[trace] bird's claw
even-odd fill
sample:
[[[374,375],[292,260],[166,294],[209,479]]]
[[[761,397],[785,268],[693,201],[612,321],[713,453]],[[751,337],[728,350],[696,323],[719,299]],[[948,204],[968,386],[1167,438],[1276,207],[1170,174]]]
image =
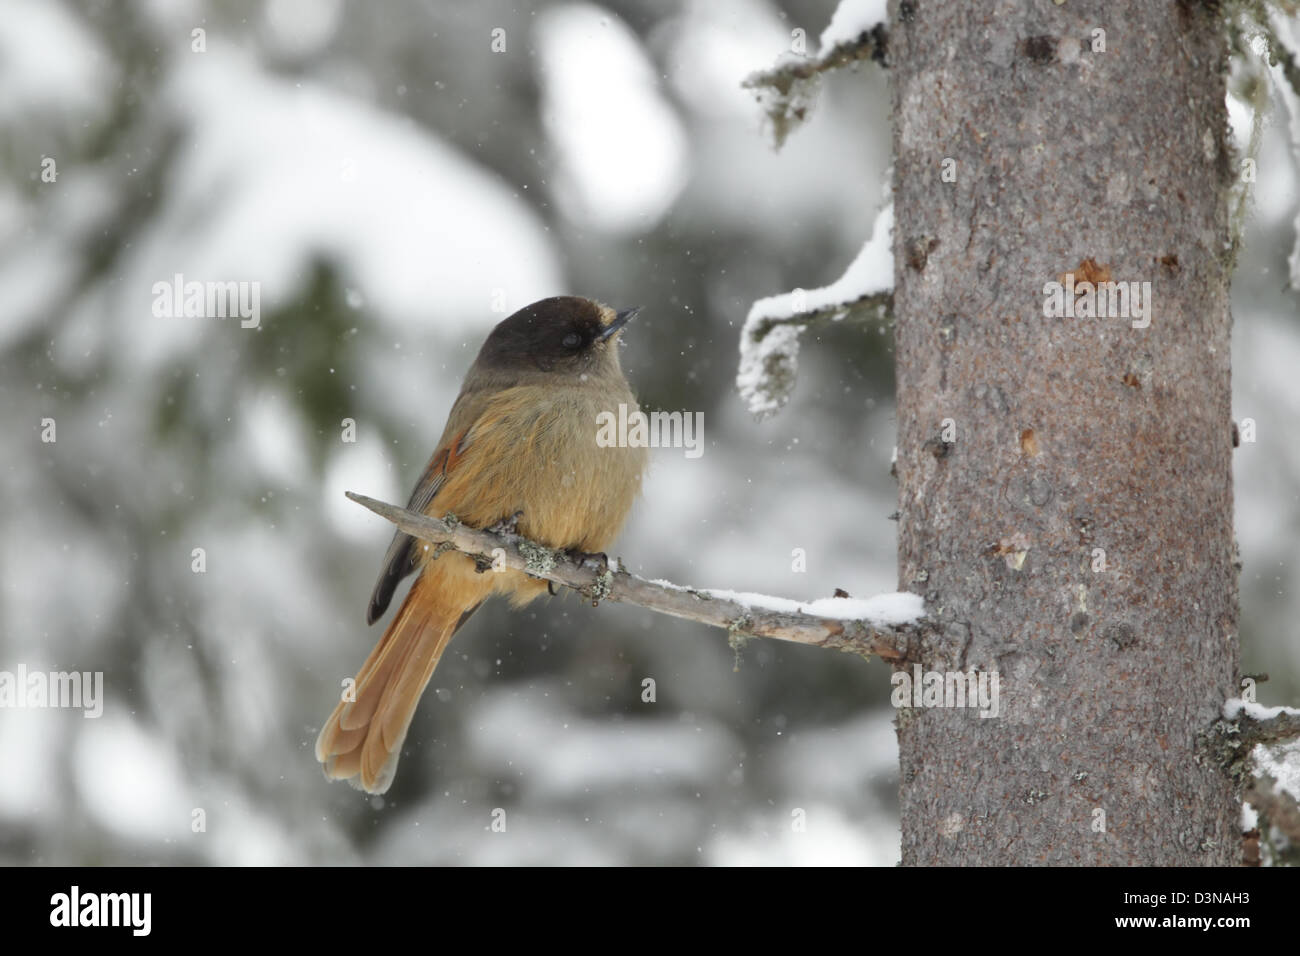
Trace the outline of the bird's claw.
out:
[[[601,574],[609,570],[609,560],[607,554],[603,552],[586,552],[576,549],[571,549],[566,552],[569,558],[581,567],[595,569]]]
[[[518,534],[518,523],[523,515],[523,510],[514,512],[510,517],[503,518],[490,527],[488,530],[497,534]]]

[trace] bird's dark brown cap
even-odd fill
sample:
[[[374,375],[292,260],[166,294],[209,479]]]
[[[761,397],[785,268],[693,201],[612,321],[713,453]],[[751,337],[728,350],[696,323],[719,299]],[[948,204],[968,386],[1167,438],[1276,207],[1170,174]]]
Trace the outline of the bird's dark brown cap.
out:
[[[528,369],[589,374],[606,360],[613,363],[611,368],[617,372],[617,357],[606,345],[640,310],[635,308],[618,311],[586,298],[571,296],[560,296],[541,300],[521,309],[499,323],[491,332],[479,353],[477,364],[483,370],[507,371]]]

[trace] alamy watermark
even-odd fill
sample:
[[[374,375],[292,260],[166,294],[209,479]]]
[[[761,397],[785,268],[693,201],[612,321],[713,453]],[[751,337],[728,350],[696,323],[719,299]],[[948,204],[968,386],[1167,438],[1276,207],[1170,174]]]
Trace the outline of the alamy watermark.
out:
[[[1043,314],[1045,318],[1131,318],[1131,328],[1144,329],[1151,325],[1151,304],[1152,294],[1150,281],[1081,281],[1076,284],[1074,273],[1065,273],[1064,282],[1052,281],[1043,286],[1044,299]]]
[[[161,280],[152,285],[153,300],[152,313],[157,318],[221,318],[238,317],[242,328],[257,328],[260,323],[260,281],[186,281],[182,273],[176,273],[171,281]]]
[[[999,672],[961,671],[923,671],[920,664],[914,664],[911,672],[897,671],[891,675],[891,703],[895,708],[912,707],[940,708],[979,708],[981,718],[997,717],[999,713],[1000,679]]]
[[[51,911],[49,919],[51,927],[113,927],[130,928],[134,936],[148,936],[151,931],[151,912],[152,894],[148,892],[97,893],[83,892],[78,885],[71,885],[69,892],[53,894],[50,899]]]
[[[648,414],[637,409],[629,410],[627,404],[620,403],[617,414],[608,410],[599,412],[596,417],[597,432],[596,441],[598,447],[642,447],[653,448],[666,447],[685,448],[685,458],[699,458],[703,452],[703,412],[652,412]]]
[[[28,671],[25,664],[19,664],[16,671],[0,670],[0,709],[38,709],[53,708],[82,709],[84,718],[99,718],[103,711],[103,672]]]

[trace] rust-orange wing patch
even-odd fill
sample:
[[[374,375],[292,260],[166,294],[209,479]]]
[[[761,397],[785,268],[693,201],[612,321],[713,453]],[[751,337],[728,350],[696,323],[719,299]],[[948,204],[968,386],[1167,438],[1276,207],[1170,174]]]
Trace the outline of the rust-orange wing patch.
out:
[[[367,623],[373,624],[386,610],[399,583],[415,569],[419,552],[416,539],[399,530],[394,536],[385,557],[383,567],[372,593],[367,612]],[[462,462],[469,443],[469,429],[464,429],[435,452],[410,497],[406,510],[426,513],[451,472]]]

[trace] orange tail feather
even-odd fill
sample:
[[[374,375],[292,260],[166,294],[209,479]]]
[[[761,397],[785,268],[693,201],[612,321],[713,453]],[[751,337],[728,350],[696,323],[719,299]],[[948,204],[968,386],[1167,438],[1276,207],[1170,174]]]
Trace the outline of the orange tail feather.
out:
[[[438,575],[425,572],[415,581],[397,614],[356,675],[355,700],[341,700],[323,727],[316,742],[316,755],[329,779],[342,779],[370,793],[383,794],[392,783],[403,742],[420,699],[451,637],[472,611],[451,600]]]

